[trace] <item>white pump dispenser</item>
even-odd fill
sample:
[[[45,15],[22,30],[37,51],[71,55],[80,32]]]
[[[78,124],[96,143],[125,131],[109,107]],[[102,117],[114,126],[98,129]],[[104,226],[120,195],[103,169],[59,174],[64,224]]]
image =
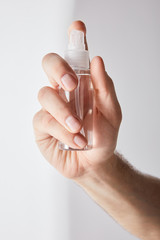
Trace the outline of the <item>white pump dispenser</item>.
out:
[[[89,69],[89,53],[86,49],[85,51],[84,34],[82,31],[76,30],[72,30],[70,34],[70,37],[67,51],[65,53],[64,59],[65,57],[65,59],[69,64],[71,66],[75,69]]]

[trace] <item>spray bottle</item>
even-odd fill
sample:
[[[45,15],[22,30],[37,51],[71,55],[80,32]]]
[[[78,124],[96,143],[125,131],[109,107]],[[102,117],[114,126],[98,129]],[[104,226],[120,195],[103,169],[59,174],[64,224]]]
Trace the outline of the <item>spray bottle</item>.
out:
[[[90,72],[89,67],[89,52],[85,50],[84,37],[84,32],[77,30],[72,30],[70,34],[69,45],[64,57],[65,59],[75,72],[77,76],[78,80],[78,84],[76,89],[70,92],[66,91],[61,88],[59,91],[60,96],[68,103],[75,114],[81,119],[82,123],[82,127],[80,132],[87,140],[87,144],[84,149],[73,149],[65,144],[60,142],[59,143],[59,148],[62,150],[88,150],[92,148],[92,143],[93,121],[93,88],[91,80]]]

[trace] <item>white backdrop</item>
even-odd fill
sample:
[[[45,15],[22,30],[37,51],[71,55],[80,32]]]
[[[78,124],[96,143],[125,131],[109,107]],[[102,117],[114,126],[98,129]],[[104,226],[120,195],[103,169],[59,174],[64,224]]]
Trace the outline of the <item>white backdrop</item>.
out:
[[[35,112],[41,108],[37,100],[37,96],[38,90],[44,85],[49,83],[43,71],[41,65],[41,60],[43,55],[51,51],[62,52],[66,45],[65,40],[67,33],[67,28],[71,21],[74,3],[73,1],[49,0],[40,1],[32,0],[0,0],[0,32],[1,36],[0,41],[0,79],[1,83],[0,92],[1,115],[0,134],[0,144],[1,148],[0,153],[0,239],[5,240],[33,240],[70,239],[69,235],[68,194],[68,181],[59,175],[43,158],[39,152],[34,140],[32,125],[32,119]],[[65,12],[68,7],[69,11]]]
[[[43,159],[34,142],[32,127],[32,118],[34,114],[40,107],[37,100],[37,93],[40,88],[49,83],[41,67],[41,60],[44,54],[53,51],[62,55],[67,43],[67,28],[73,20],[80,19],[87,23],[90,56],[99,55],[105,59],[106,68],[114,81],[123,112],[123,120],[119,135],[118,148],[134,166],[143,171],[159,176],[160,163],[159,142],[160,130],[159,126],[160,118],[159,104],[160,100],[159,91],[160,86],[159,82],[160,76],[159,70],[160,56],[160,18],[159,14],[160,4],[159,0],[138,0],[134,1],[122,0],[81,1],[71,0],[30,0],[26,1],[22,0],[0,0],[0,80],[1,84],[0,91],[0,107],[1,111],[0,130],[0,239],[7,240],[25,240],[44,239],[69,240],[108,239],[129,240],[136,239],[124,230],[101,209],[75,184],[61,176]]]

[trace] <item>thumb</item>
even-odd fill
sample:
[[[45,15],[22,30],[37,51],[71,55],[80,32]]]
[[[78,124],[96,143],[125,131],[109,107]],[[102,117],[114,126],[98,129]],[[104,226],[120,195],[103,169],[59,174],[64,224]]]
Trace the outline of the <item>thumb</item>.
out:
[[[92,61],[90,66],[91,72],[91,76],[94,89],[95,103],[97,110],[103,114],[103,115],[111,125],[115,128],[119,128],[119,127],[122,117],[121,109],[118,101],[117,98],[113,82],[106,72],[105,69],[104,63],[101,57],[94,57]]]

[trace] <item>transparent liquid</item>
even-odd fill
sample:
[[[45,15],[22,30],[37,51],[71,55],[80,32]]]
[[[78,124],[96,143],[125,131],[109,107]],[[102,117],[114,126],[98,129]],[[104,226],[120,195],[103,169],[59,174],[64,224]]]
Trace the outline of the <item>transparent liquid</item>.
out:
[[[76,75],[77,73],[78,80],[78,84],[77,88],[73,91],[71,92],[65,91],[61,88],[59,91],[60,96],[66,101],[72,110],[82,121],[82,127],[80,133],[86,138],[88,143],[87,144],[84,149],[74,149],[65,144],[61,142],[59,142],[59,148],[62,150],[77,150],[75,151],[84,150],[88,150],[92,148],[92,144],[93,120],[93,88],[92,84],[89,70],[75,70]]]

